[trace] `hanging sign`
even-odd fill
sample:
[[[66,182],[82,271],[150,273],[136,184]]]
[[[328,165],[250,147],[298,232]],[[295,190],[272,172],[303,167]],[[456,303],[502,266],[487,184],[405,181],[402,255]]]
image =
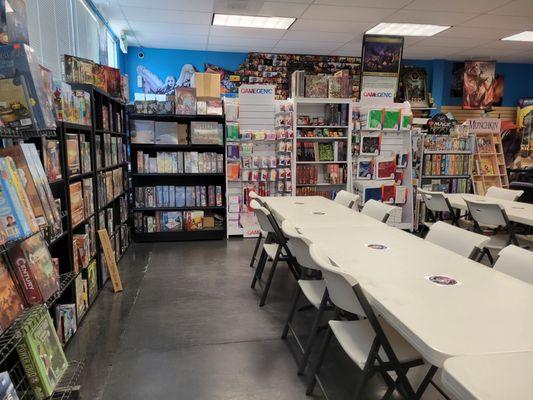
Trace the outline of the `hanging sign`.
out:
[[[431,118],[427,123],[428,127],[428,133],[431,134],[446,135],[450,134],[450,130],[453,126],[457,124],[457,121],[449,118],[446,114],[442,113],[438,113]]]
[[[470,133],[478,134],[489,133],[500,133],[501,129],[501,120],[497,118],[481,118],[477,119],[469,119],[464,122],[469,128]]]

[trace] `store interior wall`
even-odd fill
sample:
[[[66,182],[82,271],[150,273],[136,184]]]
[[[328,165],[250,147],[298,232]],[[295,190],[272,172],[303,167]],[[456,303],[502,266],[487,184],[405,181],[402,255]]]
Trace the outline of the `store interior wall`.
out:
[[[143,66],[164,81],[169,75],[178,79],[183,65],[191,64],[199,71],[203,71],[206,63],[213,64],[231,71],[236,70],[246,57],[248,53],[233,52],[196,51],[188,50],[129,47],[127,54],[119,58],[123,72],[128,74],[130,86],[130,96],[133,100],[134,92],[143,92],[138,86],[137,73],[138,66]],[[455,98],[450,96],[453,61],[441,60],[404,60],[403,65],[425,68],[428,75],[428,86],[434,98],[438,109],[443,105],[461,105],[461,98]],[[505,85],[502,106],[515,106],[520,98],[533,96],[533,64],[496,63],[496,73],[504,75]],[[140,58],[138,53],[143,53],[144,57]]]

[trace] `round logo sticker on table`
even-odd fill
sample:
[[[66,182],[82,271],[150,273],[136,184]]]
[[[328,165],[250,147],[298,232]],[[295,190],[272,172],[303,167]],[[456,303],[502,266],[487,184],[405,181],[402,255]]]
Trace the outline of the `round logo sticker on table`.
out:
[[[387,246],[382,244],[366,244],[367,247],[374,250],[386,250],[391,249]]]
[[[427,276],[426,279],[427,279],[431,282],[437,285],[446,286],[451,286],[460,284],[461,283],[454,278],[448,276],[440,275],[433,275],[431,276]]]

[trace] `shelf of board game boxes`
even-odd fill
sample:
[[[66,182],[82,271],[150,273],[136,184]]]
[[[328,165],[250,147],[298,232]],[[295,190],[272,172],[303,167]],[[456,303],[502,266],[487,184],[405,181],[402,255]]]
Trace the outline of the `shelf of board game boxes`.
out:
[[[35,137],[43,137],[56,138],[57,134],[56,129],[20,129],[5,127],[0,127],[0,139],[27,139]]]

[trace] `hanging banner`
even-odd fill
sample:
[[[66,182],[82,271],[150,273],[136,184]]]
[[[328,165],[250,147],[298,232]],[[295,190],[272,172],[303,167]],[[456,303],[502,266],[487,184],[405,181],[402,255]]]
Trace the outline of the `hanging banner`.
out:
[[[464,124],[469,127],[469,132],[474,134],[495,133],[500,133],[501,129],[501,120],[497,118],[481,118],[477,119],[470,119],[466,120]]]
[[[389,77],[388,85],[394,84],[394,92],[396,92],[397,88],[403,51],[404,38],[400,36],[365,35],[363,39],[362,77],[363,75],[362,88],[370,87],[371,81],[365,79],[370,76],[379,77]]]
[[[463,102],[462,104],[464,109],[484,109],[492,106],[495,101],[497,83],[495,76],[496,62],[492,61],[467,61],[465,64],[463,80]]]

